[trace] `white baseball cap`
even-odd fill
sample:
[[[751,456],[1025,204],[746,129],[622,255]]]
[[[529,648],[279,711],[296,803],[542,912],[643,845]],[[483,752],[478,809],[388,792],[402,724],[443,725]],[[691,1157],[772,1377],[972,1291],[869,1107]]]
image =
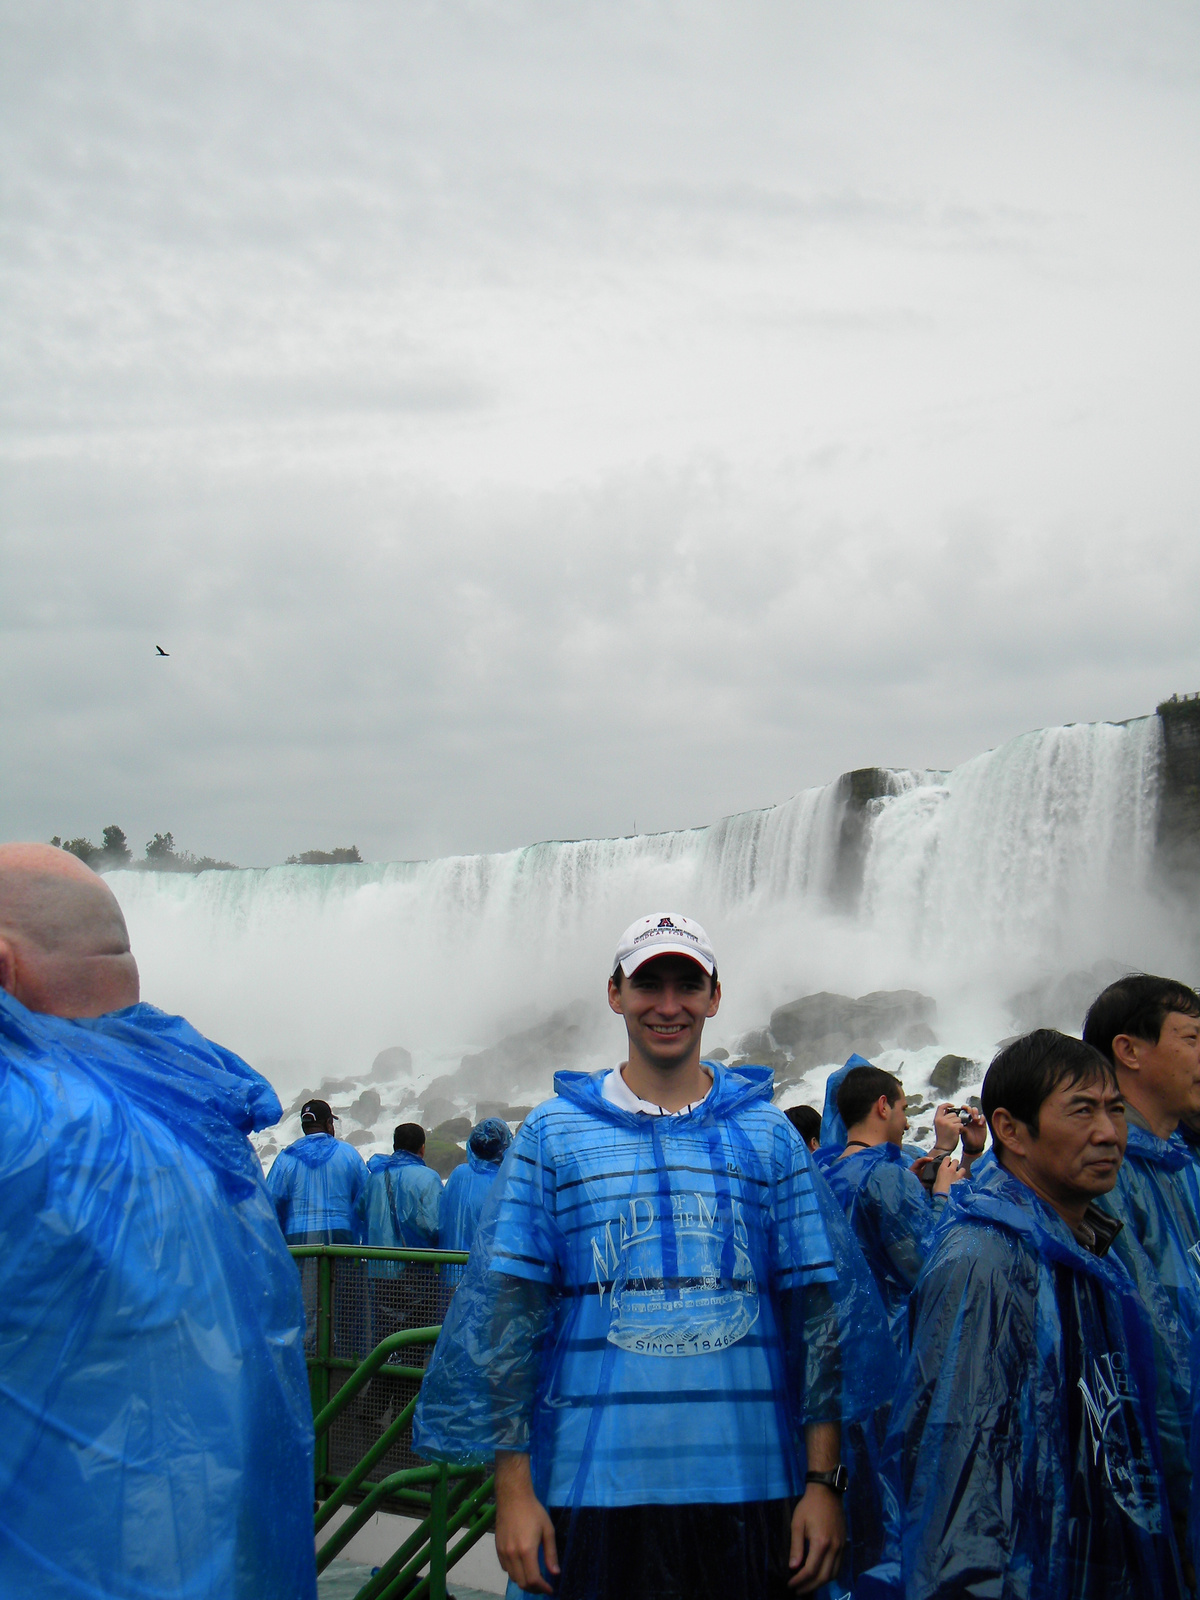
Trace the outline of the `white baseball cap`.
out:
[[[676,913],[646,915],[626,929],[619,942],[612,966],[613,972],[619,966],[624,976],[629,977],[646,961],[668,953],[682,954],[694,961],[710,976],[715,972],[716,960],[707,933],[696,921]]]

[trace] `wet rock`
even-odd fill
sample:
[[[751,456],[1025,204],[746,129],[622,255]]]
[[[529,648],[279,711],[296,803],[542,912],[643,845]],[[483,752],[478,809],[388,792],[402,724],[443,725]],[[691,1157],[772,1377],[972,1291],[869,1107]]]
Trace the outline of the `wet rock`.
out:
[[[458,1144],[447,1142],[430,1136],[427,1140],[425,1150],[425,1162],[445,1180],[456,1167],[465,1163],[467,1159],[466,1151]]]
[[[777,1052],[777,1044],[767,1029],[758,1029],[741,1036],[737,1043],[734,1055],[744,1060],[757,1060],[761,1055]]]
[[[947,1054],[940,1058],[930,1075],[930,1085],[947,1096],[954,1095],[965,1081],[977,1075],[979,1064],[971,1059],[951,1054]]]
[[[460,1108],[455,1102],[447,1098],[434,1096],[427,1100],[422,1099],[418,1109],[418,1114],[412,1119],[427,1127],[434,1126],[459,1113]]]
[[[392,1046],[380,1051],[373,1061],[369,1076],[370,1081],[394,1082],[409,1075],[412,1067],[412,1056],[408,1050],[400,1046]]]
[[[745,1055],[739,1055],[729,1060],[727,1064],[732,1070],[742,1066],[751,1065],[769,1067],[777,1076],[788,1073],[791,1063],[790,1058],[783,1052],[776,1050],[767,1050]]]
[[[702,1053],[706,1059],[722,1062],[728,1061],[731,1053],[720,1046],[711,1050],[704,1050]]]
[[[308,1100],[315,1098],[323,1099],[332,1105],[333,1099],[352,1091],[357,1087],[358,1080],[354,1078],[344,1078],[335,1080],[323,1079],[317,1089],[302,1091],[287,1110],[286,1115],[296,1115]]]
[[[348,1108],[345,1115],[367,1128],[372,1127],[379,1119],[382,1113],[382,1103],[380,1093],[375,1089],[368,1089],[363,1091]]]
[[[533,1026],[508,1035],[487,1050],[464,1056],[458,1069],[431,1081],[418,1098],[428,1117],[433,1101],[478,1104],[480,1099],[495,1100],[512,1093],[533,1091],[540,1098],[550,1093],[554,1073],[561,1069],[578,1068],[612,1042],[612,1012],[577,1000]]]
[[[916,1051],[938,1043],[936,1035],[928,1023],[916,1022],[899,1032],[896,1039],[897,1046],[902,1049]]]
[[[1128,965],[1105,957],[1088,968],[1057,975],[1011,997],[1008,1003],[1013,1023],[1020,1030],[1015,1038],[1040,1027],[1049,1027],[1077,1035],[1081,1034],[1084,1016],[1091,1003],[1104,988],[1129,972]]]
[[[520,1122],[531,1113],[532,1106],[524,1105],[513,1106],[503,1102],[481,1101],[475,1106],[475,1121],[479,1122],[489,1117],[494,1117],[505,1122]]]
[[[466,1140],[472,1129],[473,1124],[469,1118],[461,1115],[444,1121],[434,1128],[428,1137],[442,1142],[461,1142]]]
[[[803,997],[776,1009],[772,1014],[769,1032],[775,1044],[789,1052],[797,1069],[802,1072],[816,1066],[843,1062],[854,1052],[869,1059],[890,1046],[916,1050],[937,1042],[932,1025],[936,1015],[936,1004],[932,998],[911,990],[875,991],[856,998],[826,991]]]

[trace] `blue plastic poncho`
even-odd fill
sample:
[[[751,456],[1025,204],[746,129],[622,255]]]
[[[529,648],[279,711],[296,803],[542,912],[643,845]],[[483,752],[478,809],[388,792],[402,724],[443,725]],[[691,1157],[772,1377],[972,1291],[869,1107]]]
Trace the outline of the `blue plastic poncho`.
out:
[[[240,1059],[201,1037],[188,1023],[143,1004],[93,1020],[70,1021],[33,1013],[0,992],[0,1396],[0,1594],[28,1600],[289,1600],[316,1596],[312,1527],[312,1413],[302,1348],[299,1285],[246,1133],[278,1121],[280,1105],[271,1087]]]
[[[1200,1333],[1200,1184],[1195,1160],[1190,1149],[1177,1135],[1165,1141],[1130,1121],[1125,1157],[1115,1189],[1099,1202],[1104,1209],[1124,1223],[1126,1232],[1138,1242],[1156,1269],[1184,1335],[1181,1360],[1186,1369],[1190,1340]],[[1114,1248],[1121,1254],[1125,1243],[1120,1235]]]
[[[872,1272],[886,1309],[890,1332],[902,1359],[908,1348],[908,1300],[929,1250],[938,1216],[945,1203],[942,1195],[931,1199],[898,1146],[888,1142],[870,1149],[858,1150],[823,1167],[831,1191],[842,1206]]]
[[[873,1065],[866,1059],[854,1052],[842,1067],[831,1074],[826,1084],[820,1141],[822,1149],[828,1147],[843,1148],[847,1139],[847,1129],[837,1107],[837,1093],[847,1074],[854,1068]]]
[[[439,1175],[413,1152],[397,1151],[390,1154],[373,1156],[368,1164],[369,1175],[359,1200],[359,1212],[368,1245],[392,1248],[431,1249],[437,1245],[439,1203],[443,1185]],[[405,1263],[371,1261],[367,1264],[369,1276],[401,1276]]]
[[[558,1073],[555,1098],[535,1109],[516,1138],[483,1214],[469,1265],[443,1326],[414,1420],[414,1447],[428,1458],[464,1462],[489,1460],[497,1449],[531,1453],[534,1489],[546,1506],[571,1508],[758,1502],[800,1494],[804,1479],[803,1424],[872,1416],[894,1388],[896,1361],[878,1295],[844,1218],[784,1113],[772,1105],[769,1069],[714,1067],[711,1092],[692,1111],[660,1117],[624,1110],[602,1097],[603,1074]]]
[[[1184,1593],[1165,1495],[1156,1403],[1153,1332],[1137,1291],[1118,1259],[1091,1254],[1028,1188],[997,1165],[970,1184],[956,1184],[911,1302],[912,1346],[898,1388],[885,1448],[885,1479],[889,1492],[888,1561],[856,1589],[856,1596],[901,1595],[907,1600],[976,1596],[998,1600],[1173,1600]]]
[[[484,1206],[499,1172],[502,1160],[512,1142],[512,1135],[506,1123],[497,1118],[483,1119],[472,1131],[467,1146],[468,1161],[451,1171],[441,1196],[439,1207],[438,1243],[442,1249],[470,1251]]]
[[[355,1147],[325,1133],[305,1135],[278,1153],[265,1182],[274,1200],[280,1228],[289,1243],[360,1243],[359,1198],[367,1183],[368,1169]]]

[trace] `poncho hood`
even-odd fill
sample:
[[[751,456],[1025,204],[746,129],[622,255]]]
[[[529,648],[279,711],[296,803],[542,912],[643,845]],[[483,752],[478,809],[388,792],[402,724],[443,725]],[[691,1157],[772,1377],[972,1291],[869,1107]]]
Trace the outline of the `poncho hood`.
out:
[[[481,1119],[472,1130],[467,1142],[467,1153],[473,1169],[477,1171],[484,1167],[492,1168],[498,1167],[512,1141],[512,1134],[506,1122],[496,1117]]]
[[[368,1170],[372,1173],[390,1170],[396,1170],[408,1166],[418,1166],[423,1168],[427,1165],[421,1156],[409,1151],[396,1151],[389,1153],[383,1153],[372,1156],[367,1163]]]
[[[839,1156],[834,1160],[824,1162],[825,1171],[845,1170],[851,1172],[875,1165],[881,1162],[901,1166],[907,1169],[911,1163],[901,1147],[888,1141],[878,1145],[863,1149],[856,1149],[843,1158]]]
[[[143,1003],[96,1018],[64,1019],[30,1011],[10,996],[0,992],[0,1075],[24,1054],[43,1069],[47,1063],[81,1071],[110,1094],[120,1094],[165,1124],[216,1173],[226,1190],[237,1197],[252,1193],[262,1173],[246,1135],[277,1123],[282,1113],[279,1099],[270,1084],[239,1057],[202,1037],[186,1020]]]
[[[832,1146],[840,1148],[845,1145],[847,1138],[847,1129],[837,1107],[837,1093],[848,1072],[857,1067],[873,1065],[869,1061],[856,1053],[852,1053],[843,1066],[835,1071],[827,1081],[821,1128],[821,1147]]]
[[[315,1169],[323,1166],[334,1157],[339,1142],[333,1137],[324,1133],[303,1136],[284,1149],[280,1154],[292,1156],[306,1166]]]
[[[1128,1128],[1126,1159],[1133,1158],[1147,1161],[1168,1171],[1176,1172],[1182,1170],[1194,1156],[1185,1141],[1176,1134],[1164,1141],[1151,1133],[1131,1123]]]
[[[951,1185],[943,1227],[964,1219],[990,1224],[1022,1237],[1043,1259],[1057,1261],[1091,1275],[1126,1297],[1134,1297],[1134,1287],[1126,1271],[1114,1261],[1094,1255],[1076,1240],[1063,1220],[1037,1197],[1033,1190],[996,1163],[971,1182]]]
[[[703,1064],[713,1073],[713,1085],[708,1094],[687,1119],[692,1126],[704,1126],[731,1116],[755,1102],[771,1100],[773,1089],[773,1073],[770,1068],[752,1065],[729,1069],[716,1062],[706,1060]],[[591,1074],[563,1070],[554,1075],[554,1089],[559,1096],[591,1114],[623,1127],[644,1128],[650,1123],[664,1120],[645,1113],[627,1111],[604,1098],[601,1087],[609,1069],[602,1069]]]

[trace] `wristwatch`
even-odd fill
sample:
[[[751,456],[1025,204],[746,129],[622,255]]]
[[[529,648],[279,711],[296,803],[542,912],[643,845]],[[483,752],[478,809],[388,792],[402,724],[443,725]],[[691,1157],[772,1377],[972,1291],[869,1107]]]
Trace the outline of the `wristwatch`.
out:
[[[808,1471],[806,1475],[806,1483],[815,1483],[823,1485],[829,1488],[839,1495],[844,1495],[848,1489],[850,1481],[848,1471],[845,1465],[840,1464],[831,1471]]]

